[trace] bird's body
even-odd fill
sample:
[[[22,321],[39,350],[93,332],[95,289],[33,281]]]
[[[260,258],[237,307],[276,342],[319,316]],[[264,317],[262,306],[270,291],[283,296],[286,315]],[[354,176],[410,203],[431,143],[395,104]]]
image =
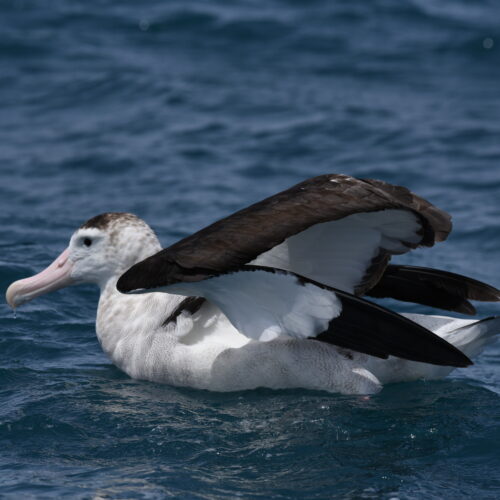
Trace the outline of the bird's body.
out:
[[[379,380],[361,366],[370,356],[344,351],[330,344],[299,339],[282,338],[267,342],[254,341],[238,332],[218,307],[206,301],[193,315],[187,311],[180,313],[175,320],[165,324],[166,320],[184,300],[184,296],[159,292],[139,295],[127,295],[119,293],[116,288],[116,283],[121,274],[120,269],[117,274],[109,276],[108,280],[102,283],[96,319],[96,333],[102,348],[116,366],[133,378],[180,386],[219,391],[233,391],[267,387],[277,389],[298,387],[348,393],[372,393],[380,389]],[[150,249],[144,251],[152,255],[161,249],[159,241],[149,240]]]
[[[435,379],[445,377],[454,367],[439,366],[392,357],[384,359],[342,349],[326,343],[297,339],[278,339],[267,342],[250,340],[235,329],[219,308],[207,301],[196,313],[183,312],[175,321],[163,326],[164,321],[179,305],[185,297],[162,293],[138,295],[123,295],[116,291],[116,277],[102,290],[97,313],[96,332],[102,347],[113,363],[133,378],[180,386],[219,391],[233,391],[266,387],[277,389],[299,387],[345,393],[374,393],[384,384],[422,379]],[[495,339],[491,332],[500,333],[500,319],[496,318],[486,323],[473,320],[415,314],[407,316],[464,350],[470,356],[476,356],[483,346]]]
[[[296,388],[317,389],[350,394],[362,394],[378,392],[383,384],[424,379],[439,379],[449,374],[454,368],[411,361],[394,357],[383,359],[352,351],[348,351],[326,343],[302,339],[281,338],[266,342],[250,340],[236,330],[219,308],[207,301],[196,313],[182,312],[176,320],[164,325],[165,320],[186,297],[158,292],[149,294],[133,295],[120,294],[116,289],[116,276],[101,291],[97,313],[96,330],[101,346],[114,364],[133,378],[180,386],[217,391],[235,391],[266,387],[275,389]],[[408,316],[463,350],[469,356],[477,356],[483,347],[494,340],[494,333],[500,333],[500,318],[493,318],[487,322],[439,316],[414,314]]]
[[[113,363],[133,378],[214,391],[231,391],[267,387],[276,389],[297,387],[353,394],[374,393],[385,383],[446,376],[455,366],[465,366],[500,330],[499,318],[478,321],[421,315],[400,316],[360,298],[361,294],[401,295],[408,283],[417,278],[420,292],[433,289],[440,305],[473,310],[467,299],[498,300],[498,291],[490,286],[446,272],[387,266],[391,254],[402,253],[421,244],[431,246],[435,239],[443,239],[451,227],[447,215],[404,189],[373,181],[365,185],[346,176],[332,176],[306,187],[279,195],[224,220],[164,250],[150,226],[131,214],[106,213],[88,220],[72,237],[69,248],[45,271],[35,277],[15,282],[7,292],[7,301],[14,307],[50,290],[78,282],[96,283],[101,290],[95,327],[100,344]],[[317,220],[310,207],[297,202],[305,191],[309,203],[320,200],[318,186],[328,182],[326,196],[338,182],[346,184],[350,208],[342,207],[342,193],[333,190],[337,205],[329,209],[334,220]],[[263,238],[259,239],[259,226],[252,235],[249,224],[254,219],[264,221]],[[291,206],[296,212],[296,222],[288,220],[281,208]],[[356,206],[356,190],[363,192],[362,207]],[[370,202],[374,212],[358,212]],[[273,232],[271,216],[282,225]],[[118,290],[143,293],[125,294]],[[328,265],[329,254],[335,265]]]

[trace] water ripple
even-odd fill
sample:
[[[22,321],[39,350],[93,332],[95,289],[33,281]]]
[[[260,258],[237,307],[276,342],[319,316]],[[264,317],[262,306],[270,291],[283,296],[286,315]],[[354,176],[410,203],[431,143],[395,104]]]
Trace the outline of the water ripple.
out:
[[[447,243],[403,257],[400,262],[448,269],[499,285],[499,189],[499,5],[492,0],[440,2],[429,0],[309,1],[307,6],[296,0],[179,1],[39,0],[6,0],[0,4],[0,134],[0,226],[0,287],[39,271],[62,251],[75,228],[88,218],[104,211],[132,211],[149,221],[165,246],[229,213],[315,174],[338,172],[403,184],[454,214],[454,231]],[[91,287],[73,287],[36,300],[13,314],[6,304],[0,304],[0,441],[2,446],[0,486],[6,498],[236,498],[494,498],[498,497],[499,375],[500,347],[491,345],[470,369],[457,371],[445,381],[394,385],[368,399],[302,391],[255,391],[222,395],[133,381],[109,363],[95,339],[94,322],[98,291]],[[479,317],[499,313],[495,304],[478,304]],[[431,312],[428,308],[407,305],[404,310]]]

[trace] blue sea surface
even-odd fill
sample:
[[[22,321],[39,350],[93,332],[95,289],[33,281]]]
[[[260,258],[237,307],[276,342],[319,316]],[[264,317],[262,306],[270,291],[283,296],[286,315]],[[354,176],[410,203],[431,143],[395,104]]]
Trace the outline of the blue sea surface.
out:
[[[397,260],[454,271],[500,286],[500,2],[492,0],[310,0],[226,1],[178,0],[1,0],[0,9],[0,284],[3,291],[11,282],[43,269],[64,249],[73,230],[90,217],[105,211],[131,211],[148,221],[166,246],[215,220],[304,179],[321,173],[343,173],[405,185],[453,215],[454,231],[447,242]],[[89,285],[62,290],[33,301],[14,314],[5,303],[0,304],[0,498],[178,498],[207,499],[230,498],[449,499],[500,498],[500,345],[489,346],[472,368],[457,370],[445,380],[390,385],[368,399],[301,390],[278,391],[262,390],[224,394],[177,388],[132,380],[115,368],[101,351],[94,328],[98,291]],[[478,304],[479,317],[500,313],[499,304]],[[398,311],[437,313],[430,308],[391,303]]]

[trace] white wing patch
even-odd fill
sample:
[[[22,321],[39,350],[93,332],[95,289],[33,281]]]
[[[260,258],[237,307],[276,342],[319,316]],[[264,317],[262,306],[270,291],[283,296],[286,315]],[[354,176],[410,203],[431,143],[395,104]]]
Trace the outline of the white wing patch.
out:
[[[257,257],[251,264],[273,267],[294,272],[332,287],[351,293],[361,281],[373,259],[384,249],[393,254],[405,253],[410,250],[403,242],[415,245],[421,241],[421,225],[417,215],[410,211],[398,209],[389,209],[381,211],[351,215],[339,220],[315,225],[302,232],[288,238],[282,243]]]
[[[238,330],[249,338],[261,341],[269,341],[281,336],[300,338],[313,337],[326,330],[330,321],[341,313],[342,306],[335,293],[310,283],[302,283],[296,276],[277,271],[255,270],[243,270],[192,283],[182,283],[165,287],[166,292],[180,293],[205,297],[219,307]]]

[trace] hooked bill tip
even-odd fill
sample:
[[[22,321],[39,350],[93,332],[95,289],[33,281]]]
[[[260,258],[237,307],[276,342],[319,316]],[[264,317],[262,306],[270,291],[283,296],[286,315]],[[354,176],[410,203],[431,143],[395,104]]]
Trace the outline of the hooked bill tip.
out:
[[[17,307],[22,304],[22,301],[17,300],[20,299],[16,293],[18,288],[18,281],[16,281],[9,286],[6,292],[5,296],[7,304],[13,309]]]

